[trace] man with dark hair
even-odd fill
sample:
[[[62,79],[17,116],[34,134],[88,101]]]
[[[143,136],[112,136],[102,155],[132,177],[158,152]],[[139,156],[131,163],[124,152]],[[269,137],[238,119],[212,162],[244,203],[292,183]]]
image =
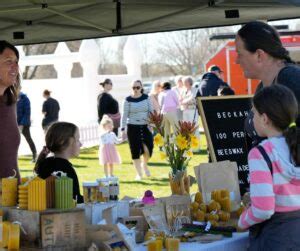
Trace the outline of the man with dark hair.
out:
[[[203,75],[200,85],[198,95],[196,96],[217,96],[218,94],[218,89],[222,86],[228,86],[228,84],[222,80],[222,75],[223,71],[216,65],[212,65],[214,66],[210,66],[209,69],[207,73]]]
[[[58,101],[50,96],[50,92],[51,93],[49,90],[45,90],[43,93],[43,97],[47,100],[45,102],[44,100],[42,111],[44,115],[44,119],[42,121],[42,126],[45,132],[46,132],[50,125],[57,121],[58,121],[59,112],[60,108]]]
[[[26,94],[20,92],[17,103],[17,121],[20,133],[22,133],[24,136],[27,142],[28,143],[32,153],[32,162],[36,162],[36,153],[37,153],[35,145],[31,137],[30,131],[31,121],[30,117],[31,115],[31,108],[30,101]]]

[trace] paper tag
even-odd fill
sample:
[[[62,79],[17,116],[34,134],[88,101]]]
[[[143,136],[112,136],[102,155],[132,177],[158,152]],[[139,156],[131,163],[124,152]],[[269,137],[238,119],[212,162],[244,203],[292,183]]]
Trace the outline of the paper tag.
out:
[[[209,221],[208,220],[206,227],[205,226],[205,231],[208,232],[210,230],[211,226],[211,222]]]

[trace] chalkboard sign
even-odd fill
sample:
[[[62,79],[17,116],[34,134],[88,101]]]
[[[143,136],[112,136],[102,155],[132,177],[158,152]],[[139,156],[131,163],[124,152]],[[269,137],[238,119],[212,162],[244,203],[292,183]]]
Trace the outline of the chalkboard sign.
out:
[[[251,102],[253,95],[244,95],[242,96],[231,96],[209,97],[204,97],[198,98],[198,105],[204,128],[211,157],[213,162],[228,160],[237,162],[238,168],[238,172],[241,194],[243,194],[249,188],[249,171],[247,157],[248,154],[244,129],[244,122],[250,111],[252,106]]]

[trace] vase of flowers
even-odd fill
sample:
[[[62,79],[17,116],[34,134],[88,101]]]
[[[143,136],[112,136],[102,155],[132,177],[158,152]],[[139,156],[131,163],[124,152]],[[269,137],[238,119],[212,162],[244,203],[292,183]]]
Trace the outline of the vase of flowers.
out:
[[[160,148],[160,152],[161,158],[167,160],[170,165],[171,169],[169,176],[171,190],[173,194],[177,194],[181,195],[185,194],[189,194],[190,183],[189,178],[187,174],[187,167],[189,162],[193,155],[193,150],[198,149],[200,142],[198,138],[196,137],[195,132],[197,128],[196,124],[193,122],[179,121],[177,129],[174,133],[170,135],[166,135],[164,130],[163,123],[163,115],[154,112],[150,114],[150,124],[153,128],[156,133],[154,137],[154,144]]]

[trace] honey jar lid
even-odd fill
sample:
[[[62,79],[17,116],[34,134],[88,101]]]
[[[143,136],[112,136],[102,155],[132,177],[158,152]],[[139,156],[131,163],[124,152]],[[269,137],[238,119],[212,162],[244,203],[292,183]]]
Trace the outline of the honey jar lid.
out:
[[[98,184],[97,182],[83,182],[82,185],[83,183],[83,187],[95,187],[96,186],[97,188]]]

